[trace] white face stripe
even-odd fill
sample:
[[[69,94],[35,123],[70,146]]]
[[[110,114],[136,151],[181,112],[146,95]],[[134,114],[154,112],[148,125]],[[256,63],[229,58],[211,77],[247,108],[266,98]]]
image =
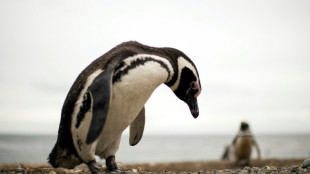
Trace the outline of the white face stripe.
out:
[[[181,74],[181,70],[185,67],[186,67],[192,70],[192,71],[197,78],[197,81],[196,81],[199,85],[199,79],[198,75],[194,66],[184,58],[182,57],[180,57],[176,60],[178,60],[178,76],[177,81],[170,87],[174,92],[178,87],[180,82]]]
[[[172,78],[174,74],[174,72],[172,66],[169,61],[165,58],[159,56],[147,54],[137,54],[137,55],[130,57],[127,58],[122,61],[127,65],[125,66],[129,66],[133,60],[134,61],[138,59],[149,58],[150,58],[160,61],[167,65],[168,68],[170,72],[170,76],[168,78],[167,76],[167,81],[170,81]],[[124,69],[125,69],[125,67],[120,70],[120,71]]]

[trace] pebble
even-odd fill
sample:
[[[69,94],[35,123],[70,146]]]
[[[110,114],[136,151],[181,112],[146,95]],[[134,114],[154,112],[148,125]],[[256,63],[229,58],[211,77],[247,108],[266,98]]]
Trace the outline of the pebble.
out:
[[[24,172],[26,170],[19,165],[17,169],[15,170],[18,172]]]
[[[288,174],[292,173],[299,174],[310,174],[310,168],[309,166],[304,168],[304,165],[298,167],[294,166],[278,167],[278,168],[274,166],[254,167],[246,167],[238,169],[226,169],[218,170],[202,171],[202,170],[195,172],[192,173],[195,174],[267,174],[277,174],[275,173]],[[174,172],[170,171],[158,172],[141,172],[140,173],[138,169],[131,169],[131,170],[119,172],[116,174],[137,174],[141,173],[146,174],[177,174],[175,173],[182,174],[188,174],[188,172]],[[14,171],[0,171],[1,174],[22,174],[33,173],[28,171],[24,168],[20,166]],[[79,172],[74,172],[74,174],[89,174],[89,172],[81,171],[77,171]],[[45,173],[46,174],[56,174],[58,173],[52,170]],[[306,160],[310,161],[309,159]],[[68,173],[72,174],[71,172]]]
[[[310,158],[306,158],[308,159],[305,159],[303,163],[302,168],[306,168],[310,166]]]
[[[131,169],[131,171],[129,172],[138,173],[138,169]]]
[[[51,171],[47,174],[58,174],[54,171]]]
[[[310,174],[310,167],[308,168],[297,167],[293,166],[289,167],[281,167],[277,168],[273,166],[272,167],[268,166],[264,166],[266,167],[245,167],[241,169],[228,169],[218,170],[204,171],[200,171],[197,173],[195,174],[267,174],[265,173],[274,174],[279,173],[288,174],[292,173],[305,174]],[[162,174],[164,173],[159,173]]]

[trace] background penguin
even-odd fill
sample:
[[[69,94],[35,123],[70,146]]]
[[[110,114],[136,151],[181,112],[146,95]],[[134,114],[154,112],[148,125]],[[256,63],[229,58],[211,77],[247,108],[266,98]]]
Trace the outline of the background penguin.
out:
[[[63,105],[57,141],[48,158],[49,163],[54,167],[72,168],[82,163],[86,163],[92,173],[101,173],[100,168],[95,160],[95,155],[106,159],[107,171],[114,171],[118,170],[115,160],[115,155],[119,146],[122,133],[130,124],[130,144],[134,145],[139,142],[143,134],[145,118],[145,112],[144,105],[153,92],[160,84],[164,83],[173,90],[176,96],[187,104],[194,118],[198,117],[199,113],[197,98],[201,91],[201,87],[198,72],[194,64],[185,54],[178,50],[173,48],[160,48],[150,47],[137,42],[129,41],[121,44],[115,47],[94,61],[82,71],[75,81],[70,90]]]
[[[238,133],[235,137],[231,145],[227,146],[223,155],[222,158],[223,159],[235,160],[236,164],[239,165],[247,165],[250,163],[250,159],[252,150],[252,146],[255,146],[257,151],[258,158],[259,160],[261,156],[259,147],[253,135],[250,130],[249,125],[249,124],[245,122],[241,122],[240,129]]]

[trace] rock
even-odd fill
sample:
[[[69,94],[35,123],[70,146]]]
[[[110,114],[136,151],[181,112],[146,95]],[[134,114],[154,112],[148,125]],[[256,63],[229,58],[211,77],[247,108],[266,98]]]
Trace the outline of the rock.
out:
[[[306,168],[310,166],[310,158],[306,158],[308,159],[305,159],[302,165],[302,168]]]
[[[58,174],[54,171],[51,171],[47,174]]]
[[[20,164],[16,170],[16,174],[27,174],[28,173],[26,169],[24,169]]]
[[[269,166],[265,166],[264,169],[269,170],[271,168]]]
[[[292,167],[294,168],[290,171],[293,172],[297,172],[298,167],[297,169],[297,167]]]
[[[16,170],[18,172],[24,172],[26,170],[22,167],[21,166],[20,164]]]

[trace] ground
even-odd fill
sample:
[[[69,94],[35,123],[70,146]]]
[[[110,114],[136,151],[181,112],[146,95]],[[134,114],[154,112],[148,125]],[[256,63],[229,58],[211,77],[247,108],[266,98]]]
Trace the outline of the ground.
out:
[[[177,162],[162,163],[148,164],[130,164],[118,163],[119,167],[126,173],[138,172],[139,173],[205,173],[260,173],[310,173],[310,167],[303,169],[301,166],[304,159],[264,159],[262,160],[252,160],[250,166],[236,166],[233,162],[225,161],[199,161]],[[81,165],[73,170],[61,169],[55,169],[51,168],[48,164],[25,164],[0,164],[0,173],[10,173],[14,174],[21,173],[33,174],[42,173],[52,174],[61,173],[71,173],[80,174],[89,173],[89,171],[85,165]],[[103,168],[104,171],[104,165]]]

